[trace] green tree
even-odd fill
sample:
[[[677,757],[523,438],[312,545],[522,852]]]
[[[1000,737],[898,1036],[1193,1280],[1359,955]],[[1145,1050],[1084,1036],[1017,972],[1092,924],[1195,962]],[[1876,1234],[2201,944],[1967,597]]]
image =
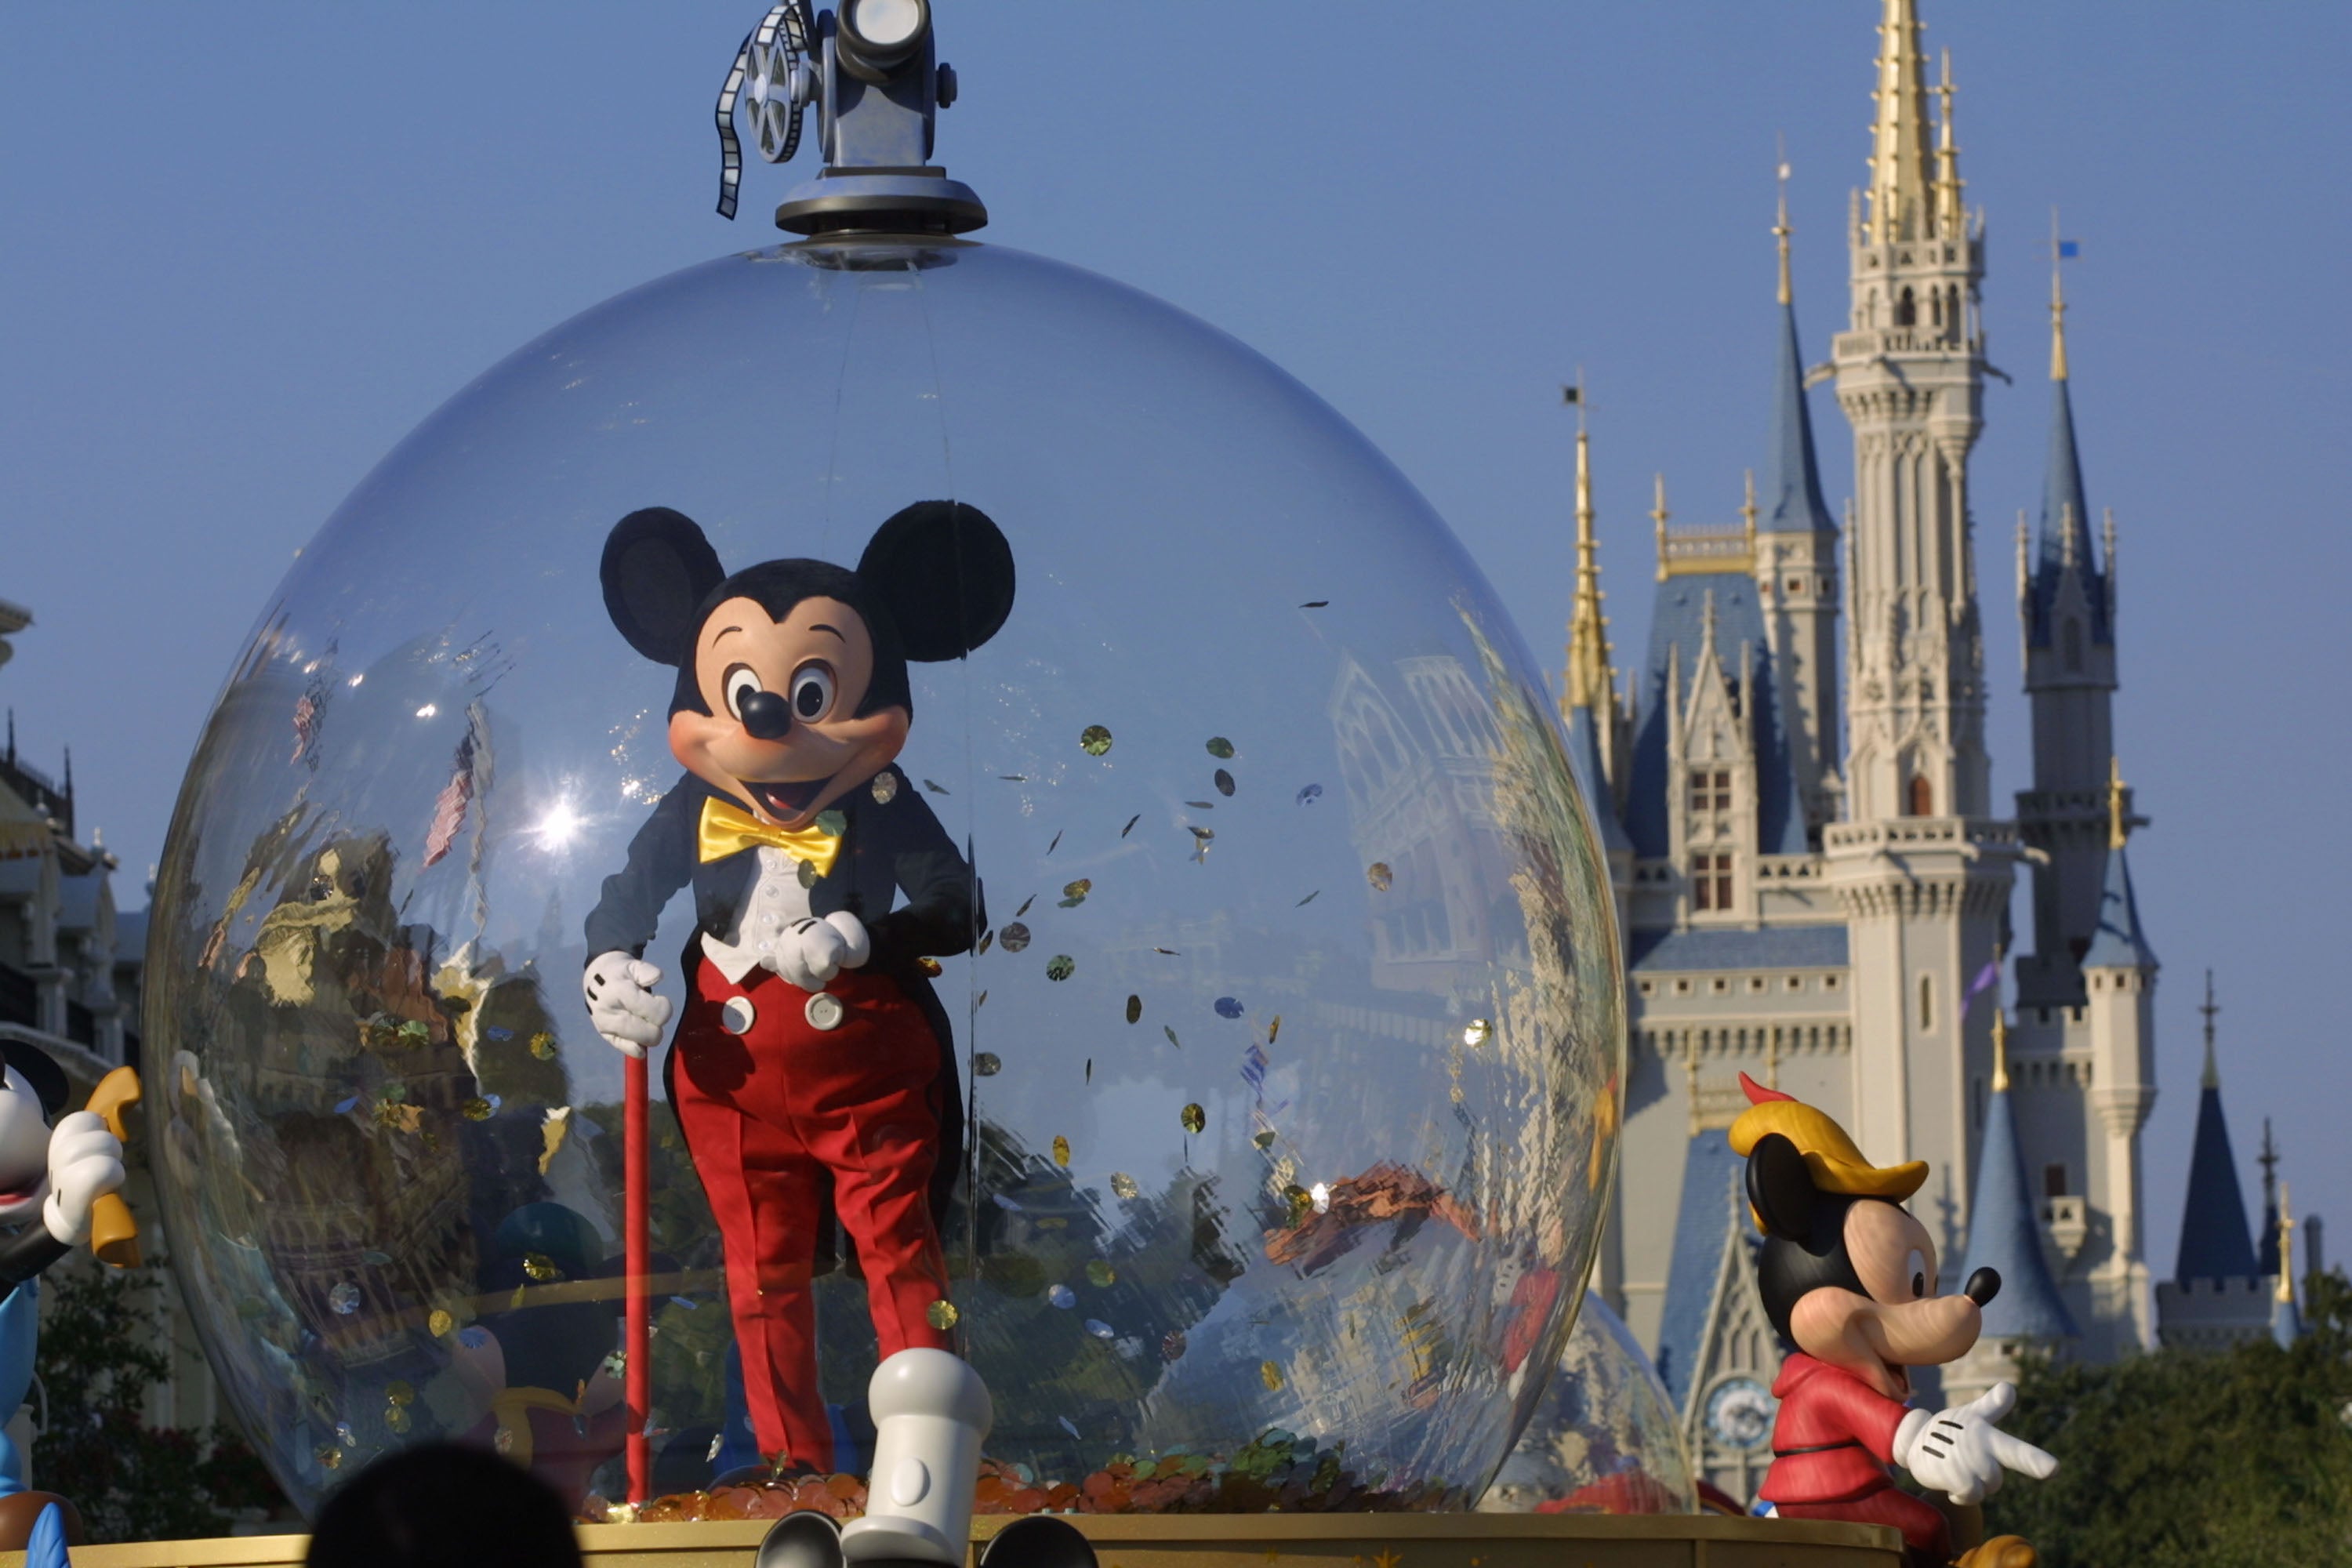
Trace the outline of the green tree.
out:
[[[147,1390],[169,1374],[168,1360],[152,1342],[151,1293],[163,1287],[152,1270],[62,1267],[47,1276],[38,1371],[47,1397],[49,1426],[33,1448],[35,1482],[75,1500],[94,1540],[101,1542],[208,1536],[225,1533],[233,1510],[282,1510],[286,1502],[257,1457],[232,1428],[217,1424],[207,1432],[150,1428],[141,1417]]]
[[[2015,1480],[1987,1504],[1987,1532],[2012,1531],[2032,1541],[2048,1568],[2329,1568],[2352,1563],[2352,1289],[2339,1271],[2307,1280],[2305,1336],[2286,1350],[2265,1339],[2215,1354],[2166,1350],[2104,1366],[2049,1363],[2028,1368],[2009,1429],[2057,1456],[2062,1468],[2047,1482]]]

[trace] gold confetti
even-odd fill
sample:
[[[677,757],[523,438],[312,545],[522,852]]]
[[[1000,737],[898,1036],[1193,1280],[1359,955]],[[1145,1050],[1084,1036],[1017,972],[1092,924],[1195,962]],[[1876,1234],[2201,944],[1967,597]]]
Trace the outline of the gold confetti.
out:
[[[1130,817],[1121,831],[1120,837],[1123,838],[1127,837],[1133,827],[1140,819],[1140,813]]]
[[[1107,1260],[1094,1259],[1086,1264],[1086,1273],[1090,1284],[1097,1288],[1107,1288],[1116,1283],[1118,1277],[1116,1268]]]
[[[1088,725],[1082,732],[1079,741],[1080,748],[1090,756],[1099,757],[1105,755],[1112,749],[1113,738],[1110,731],[1101,724]]]
[[[1234,756],[1235,749],[1232,742],[1222,735],[1211,738],[1206,743],[1206,748],[1210,754],[1221,760],[1228,760]]]
[[[1386,891],[1392,886],[1394,873],[1386,862],[1376,861],[1368,868],[1367,875],[1370,885],[1376,891]]]
[[[943,972],[943,967],[936,958],[921,956],[916,960],[918,969],[929,978],[938,978]]]
[[[1267,1042],[1270,1046],[1276,1041],[1282,1023],[1282,1016],[1277,1014],[1273,1016],[1268,1027]]]
[[[1294,908],[1302,908],[1315,900],[1319,894],[1319,889],[1311,892],[1297,901]]]
[[[386,1394],[389,1402],[394,1405],[407,1405],[415,1401],[415,1392],[412,1384],[404,1380],[395,1379],[387,1385]]]
[[[1122,1199],[1130,1200],[1137,1198],[1139,1194],[1139,1185],[1130,1174],[1121,1172],[1112,1173],[1108,1183],[1115,1195]]]
[[[339,1469],[343,1460],[343,1453],[339,1447],[322,1447],[315,1449],[315,1456],[320,1467],[331,1471]]]
[[[1206,1119],[1203,1108],[1195,1101],[1183,1106],[1180,1117],[1180,1123],[1188,1133],[1198,1134],[1204,1131]]]
[[[1138,1024],[1142,1015],[1143,1007],[1139,995],[1131,994],[1127,999],[1125,1009],[1126,1021],[1130,1025]]]
[[[1318,599],[1318,600],[1305,602],[1298,606],[1303,609],[1318,609],[1328,606],[1329,601]]]
[[[973,1058],[973,1072],[976,1077],[992,1077],[1001,1071],[1002,1062],[997,1054],[991,1052],[980,1052]]]
[[[1075,973],[1075,960],[1069,954],[1057,954],[1047,962],[1046,974],[1049,981],[1059,982],[1068,979]]]
[[[525,1303],[527,1287],[519,1283],[513,1292],[509,1303],[509,1310],[520,1310]]]
[[[1051,841],[1045,855],[1050,856],[1056,848],[1066,830],[1057,830]]]
[[[896,774],[887,770],[875,776],[871,783],[869,794],[877,805],[889,805],[898,793],[898,782]]]
[[[1199,800],[1188,800],[1183,803],[1190,808],[1207,811],[1215,809],[1214,804],[1211,802]]]
[[[1090,879],[1078,879],[1066,885],[1063,890],[1066,899],[1073,900],[1083,900],[1090,892],[1093,885]]]
[[[1290,1222],[1297,1226],[1313,1207],[1314,1202],[1311,1192],[1294,1182],[1283,1187],[1282,1194],[1290,1210]]]
[[[553,1160],[563,1145],[569,1130],[572,1108],[567,1106],[549,1109],[544,1114],[542,1129],[542,1151],[538,1163],[540,1174],[547,1175]]]
[[[547,1255],[538,1252],[530,1252],[525,1255],[523,1262],[526,1274],[533,1280],[543,1283],[562,1279],[562,1269]]]
[[[986,990],[982,990],[974,1000],[972,1005],[974,1013],[985,1004],[990,993]]]
[[[410,1413],[404,1405],[394,1404],[387,1406],[384,1415],[384,1423],[388,1429],[396,1435],[404,1435],[410,1430],[411,1423]]]
[[[1462,1032],[1463,1044],[1466,1047],[1475,1048],[1485,1046],[1492,1037],[1493,1028],[1490,1021],[1483,1017],[1471,1019]]]
[[[1172,1047],[1181,1049],[1181,1040],[1172,1026],[1163,1025],[1163,1033]]]
[[[952,1301],[945,1299],[938,1299],[929,1303],[926,1310],[926,1319],[934,1330],[944,1332],[954,1328],[960,1321],[960,1311]]]
[[[1016,920],[1002,928],[998,934],[999,943],[1007,953],[1016,954],[1025,950],[1032,941],[1032,933],[1026,925]]]
[[[435,1338],[446,1337],[455,1327],[455,1321],[451,1313],[444,1310],[436,1309],[429,1313],[427,1321],[428,1331]]]
[[[942,796],[949,795],[950,792],[934,781],[927,777],[922,780],[925,788]]]
[[[538,1059],[544,1060],[552,1059],[556,1054],[556,1039],[551,1032],[541,1031],[531,1036],[529,1047],[532,1056]]]
[[[1279,1392],[1284,1386],[1285,1379],[1281,1369],[1277,1363],[1271,1360],[1262,1362],[1259,1372],[1263,1384],[1270,1392]]]
[[[1255,1147],[1261,1151],[1270,1148],[1276,1139],[1276,1133],[1271,1130],[1265,1130],[1254,1134],[1252,1141]]]
[[[995,931],[992,929],[984,931],[975,948],[975,956],[985,955],[994,942]]]
[[[1213,781],[1216,789],[1220,795],[1230,798],[1235,794],[1235,782],[1229,772],[1222,768],[1215,771]]]
[[[1071,1149],[1067,1137],[1061,1135],[1057,1135],[1053,1139],[1051,1147],[1054,1160],[1056,1165],[1066,1168],[1071,1163]]]
[[[480,1121],[488,1120],[491,1114],[491,1108],[486,1098],[473,1097],[463,1102],[462,1112],[468,1121]]]
[[[1016,910],[1014,919],[1017,921],[1024,915],[1035,901],[1036,895],[1033,894]]]

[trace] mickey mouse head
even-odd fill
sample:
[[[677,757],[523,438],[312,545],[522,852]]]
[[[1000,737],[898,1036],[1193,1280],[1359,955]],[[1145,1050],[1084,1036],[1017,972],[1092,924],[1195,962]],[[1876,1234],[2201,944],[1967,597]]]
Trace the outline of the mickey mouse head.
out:
[[[667,732],[673,755],[692,773],[774,826],[795,831],[887,767],[904,747],[912,720],[907,662],[959,658],[992,638],[1013,608],[1015,577],[1010,543],[985,513],[965,503],[936,500],[908,506],[881,524],[853,570],[811,559],[772,559],[729,575],[697,523],[667,507],[635,510],[615,525],[605,544],[600,571],[606,608],[621,635],[643,656],[677,669]]]

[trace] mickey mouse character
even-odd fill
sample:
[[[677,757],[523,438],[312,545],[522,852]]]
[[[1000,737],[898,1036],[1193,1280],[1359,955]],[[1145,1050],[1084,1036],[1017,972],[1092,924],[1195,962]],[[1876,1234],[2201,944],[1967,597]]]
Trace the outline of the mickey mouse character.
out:
[[[86,1110],[61,1115],[70,1089],[65,1073],[47,1053],[30,1043],[11,1039],[0,1043],[5,1060],[5,1079],[0,1080],[0,1226],[9,1232],[0,1238],[0,1411],[15,1412],[30,1387],[37,1340],[39,1274],[90,1237],[93,1212],[100,1196],[121,1191],[125,1180],[122,1145],[99,1115]],[[0,1434],[0,1499],[26,1490],[24,1460],[5,1434]]]
[[[1979,1268],[1958,1295],[1935,1295],[1938,1259],[1927,1228],[1899,1205],[1923,1184],[1929,1168],[1920,1161],[1881,1169],[1867,1163],[1843,1128],[1822,1112],[1741,1074],[1740,1084],[1751,1103],[1728,1132],[1732,1149],[1746,1159],[1746,1192],[1765,1239],[1758,1261],[1758,1285],[1766,1313],[1783,1340],[1794,1347],[1771,1391],[1780,1402],[1772,1434],[1774,1459],[1760,1490],[1783,1517],[1885,1523],[1902,1531],[1914,1565],[1940,1568],[1953,1561],[1948,1520],[1934,1505],[1895,1488],[1890,1465],[1965,1507],[1999,1489],[2007,1468],[2042,1479],[2055,1472],[2056,1459],[1994,1426],[2015,1404],[2015,1387],[2003,1381],[1972,1402],[1935,1414],[1909,1407],[1910,1367],[1945,1364],[1965,1355],[1979,1336],[1982,1309],[2000,1289],[1996,1271]],[[2032,1568],[2037,1554],[2021,1537],[2000,1535],[1959,1557],[1963,1568]]]
[[[641,956],[670,897],[692,881],[698,928],[684,954],[688,997],[666,1068],[666,1087],[722,1235],[728,1287],[754,1434],[761,1453],[827,1470],[834,1439],[819,1389],[811,1280],[836,1215],[862,1264],[881,1353],[951,1345],[931,1311],[948,1291],[937,1224],[961,1161],[962,1118],[946,1019],[921,965],[926,958],[966,952],[984,918],[972,869],[895,765],[912,721],[907,662],[959,658],[993,637],[1012,610],[1015,580],[1011,547],[991,519],[962,502],[910,505],[881,524],[854,571],[812,559],[774,559],[728,575],[697,524],[668,508],[633,511],[612,530],[602,556],[603,595],[615,626],[639,654],[677,668],[667,739],[687,773],[660,800],[587,920],[586,1000],[594,1028],[631,1056],[658,1043],[671,1004],[652,993],[663,972]]]

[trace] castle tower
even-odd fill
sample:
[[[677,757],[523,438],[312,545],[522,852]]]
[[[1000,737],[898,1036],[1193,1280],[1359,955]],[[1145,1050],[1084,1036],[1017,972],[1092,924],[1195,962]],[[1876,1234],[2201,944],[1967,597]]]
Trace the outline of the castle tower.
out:
[[[2117,685],[2113,521],[2108,518],[2104,559],[2095,553],[2072,415],[2063,297],[2054,253],[2052,286],[2052,424],[2038,543],[2031,557],[2021,518],[2018,569],[2024,683],[2032,712],[2032,784],[2016,797],[2021,835],[2049,858],[2032,871],[2035,952],[2017,965],[2021,1003],[2079,1006],[2085,998],[2080,964],[2097,925],[2107,822],[2105,771],[2113,753],[2112,698]]]
[[[2042,1230],[2032,1200],[2011,1098],[2006,1020],[1996,995],[1992,1021],[1993,1068],[1976,1183],[1970,1200],[1968,1251],[1958,1275],[1964,1281],[1981,1267],[1995,1269],[2001,1282],[1996,1297],[1985,1309],[1979,1344],[1943,1378],[1946,1398],[1958,1401],[1972,1398],[1999,1382],[2018,1377],[2021,1353],[2031,1349],[2046,1352],[2078,1335],[2044,1258]]]
[[[1578,408],[1575,495],[1577,574],[1561,697],[1561,714],[1569,735],[1571,762],[1580,776],[1607,860],[1622,943],[1628,937],[1633,850],[1620,816],[1616,796],[1628,729],[1627,718],[1617,698],[1601,586],[1584,403],[1580,380],[1570,396]]]
[[[1836,646],[1839,593],[1837,572],[1838,531],[1822,493],[1793,304],[1784,163],[1775,233],[1779,254],[1780,343],[1774,382],[1770,459],[1763,513],[1757,529],[1755,571],[1784,725],[1810,841],[1818,846],[1822,825],[1836,818],[1842,791]]]
[[[2150,1342],[2148,1289],[2139,1204],[2142,1185],[2138,1139],[2156,1098],[2154,1069],[2154,994],[2159,963],[2142,930],[2128,862],[2129,793],[2112,757],[2108,783],[2108,842],[2096,926],[2081,964],[2087,993],[2090,1100],[2096,1116],[2088,1144],[2090,1198],[2110,1219],[2105,1257],[2091,1260],[2088,1276],[2094,1318],[2103,1335],[2092,1351],[2104,1358],[2143,1347]]]
[[[2222,1107],[2215,1047],[2215,1005],[2209,971],[2205,1004],[2204,1067],[2174,1275],[2156,1289],[2159,1335],[2165,1345],[2212,1349],[2256,1336],[2268,1328],[2273,1281],[2260,1274]]]
[[[1949,64],[1944,66],[1940,136],[1932,149],[1916,0],[1885,0],[1866,217],[1858,194],[1851,237],[1851,321],[1832,345],[1840,403],[1855,433],[1854,510],[1848,531],[1845,818],[1823,830],[1824,876],[1847,919],[1853,983],[1853,1135],[1880,1160],[1928,1160],[1941,1183],[1918,1205],[1945,1258],[1957,1261],[1976,1141],[1969,1085],[1986,1075],[1991,1047],[1985,1010],[1968,1011],[1966,985],[1992,958],[2020,852],[2012,825],[1990,820],[1980,627],[1969,500],[1968,459],[1980,424],[1983,340],[1977,302],[1983,259],[1983,219],[1964,212],[1952,130]]]

